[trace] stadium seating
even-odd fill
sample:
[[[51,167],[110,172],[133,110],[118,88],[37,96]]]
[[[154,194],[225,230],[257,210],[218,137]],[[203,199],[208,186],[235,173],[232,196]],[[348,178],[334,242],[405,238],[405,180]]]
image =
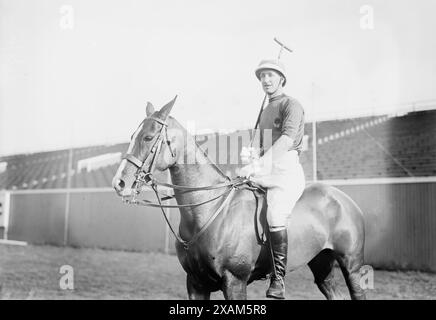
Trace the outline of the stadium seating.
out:
[[[378,116],[339,120],[324,121],[317,123],[317,178],[321,180],[326,179],[355,179],[366,178],[422,176],[436,176],[436,110],[412,112],[402,116]],[[31,154],[23,154],[0,157],[0,163],[7,163],[6,170],[0,173],[0,189],[42,189],[67,188],[69,149]],[[128,143],[96,146],[73,149],[70,188],[93,188],[110,187],[112,178],[116,171],[118,164],[112,164],[90,171],[76,171],[79,160],[91,158],[105,154],[121,152],[123,154],[127,149]],[[301,154],[301,159],[307,180],[313,180],[312,149],[312,123],[306,123],[305,133],[308,137],[308,149]],[[238,155],[243,145],[242,132],[235,132],[218,140],[216,153],[230,151],[230,136],[238,140]],[[232,176],[236,175],[236,170],[243,164],[217,163],[223,170]],[[218,135],[197,136],[198,143],[203,147],[208,146],[208,139],[217,139]],[[230,158],[229,152],[227,156],[228,162]]]

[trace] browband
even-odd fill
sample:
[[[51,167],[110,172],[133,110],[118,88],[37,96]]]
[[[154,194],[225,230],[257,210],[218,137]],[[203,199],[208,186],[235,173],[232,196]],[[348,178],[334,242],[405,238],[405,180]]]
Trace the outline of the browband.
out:
[[[155,117],[149,117],[146,119],[151,119],[159,123],[164,126],[168,126],[168,123],[167,125],[166,121],[160,119]]]

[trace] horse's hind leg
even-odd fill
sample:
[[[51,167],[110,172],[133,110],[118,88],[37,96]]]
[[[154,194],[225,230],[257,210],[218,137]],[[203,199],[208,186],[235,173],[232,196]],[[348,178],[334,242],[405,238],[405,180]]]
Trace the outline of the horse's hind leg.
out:
[[[189,275],[187,277],[187,284],[188,298],[191,300],[210,300],[210,291],[200,288],[193,283],[195,282],[191,279]]]
[[[247,281],[242,280],[238,278],[229,271],[224,271],[223,280],[223,286],[222,290],[226,300],[247,300],[247,294],[246,290],[247,286]]]
[[[314,276],[315,282],[322,293],[328,300],[339,300],[344,298],[337,289],[336,284],[334,277],[334,265],[335,259],[334,252],[329,249],[324,249],[308,263],[308,264]]]
[[[337,260],[340,266],[346,282],[352,300],[365,300],[366,298],[365,292],[362,288],[360,284],[361,275],[360,274],[360,269],[363,264],[363,252],[353,256],[347,255],[338,255]]]

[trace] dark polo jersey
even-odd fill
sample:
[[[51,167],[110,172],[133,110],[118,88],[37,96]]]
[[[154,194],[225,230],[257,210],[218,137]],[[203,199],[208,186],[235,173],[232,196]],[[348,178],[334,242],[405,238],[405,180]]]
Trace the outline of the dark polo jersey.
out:
[[[301,153],[304,130],[304,110],[300,103],[295,99],[284,94],[280,95],[271,99],[262,113],[259,125],[260,133],[260,138],[261,154],[267,151],[277,140],[282,135],[286,135],[293,139],[294,143],[290,150],[297,150],[299,155]]]

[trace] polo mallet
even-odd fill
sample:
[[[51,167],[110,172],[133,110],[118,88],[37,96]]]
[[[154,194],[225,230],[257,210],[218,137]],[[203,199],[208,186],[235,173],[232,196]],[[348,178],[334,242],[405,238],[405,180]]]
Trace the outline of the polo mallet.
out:
[[[259,124],[261,115],[263,111],[265,103],[267,98],[267,94],[265,93],[264,99],[263,99],[259,113],[255,124],[254,129],[253,135],[250,143],[250,147],[252,147],[253,141],[254,143],[255,133]],[[290,48],[283,44],[284,43],[280,41],[276,38],[274,38],[274,40],[279,46],[280,44],[280,50],[278,56],[278,60],[280,60],[283,50],[286,50],[290,52],[291,53],[294,51],[290,49]]]

